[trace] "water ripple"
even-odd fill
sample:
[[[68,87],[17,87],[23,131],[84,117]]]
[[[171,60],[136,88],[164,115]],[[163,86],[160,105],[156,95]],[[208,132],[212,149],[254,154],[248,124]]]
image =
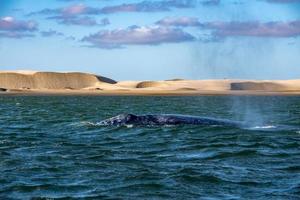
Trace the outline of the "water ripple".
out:
[[[266,118],[275,125],[271,127],[242,128],[189,126],[135,127],[107,127],[97,126],[96,121],[125,112],[132,112],[137,114],[154,113],[175,113],[201,115],[218,114],[214,117],[242,120],[232,109],[232,97],[65,97],[0,97],[0,160],[0,199],[144,199],[300,199],[300,136],[298,132],[300,125],[300,113],[292,109],[299,109],[299,97],[266,97],[256,98],[244,97],[252,105],[261,106],[261,113],[267,113],[260,118]],[[270,104],[271,99],[277,106]],[[289,109],[289,114],[284,113]]]

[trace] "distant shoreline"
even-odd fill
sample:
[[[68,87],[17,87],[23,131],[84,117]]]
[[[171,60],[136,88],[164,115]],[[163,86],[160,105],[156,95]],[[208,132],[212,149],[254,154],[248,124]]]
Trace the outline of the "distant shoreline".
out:
[[[68,96],[72,95],[87,96],[186,96],[229,95],[245,96],[249,95],[262,96],[300,96],[300,80],[232,80],[228,79],[212,80],[193,80],[175,79],[160,81],[122,81],[118,82],[112,79],[93,74],[74,72],[67,73],[49,72],[37,72],[36,71],[0,71],[0,96]]]
[[[17,91],[0,92],[0,96],[58,96],[300,96],[300,91],[296,91],[290,92],[291,91],[277,92],[255,91],[181,91],[183,92],[177,91],[154,91],[156,90],[150,91],[93,91],[88,91],[76,90],[72,91],[60,90],[36,90],[34,91]]]

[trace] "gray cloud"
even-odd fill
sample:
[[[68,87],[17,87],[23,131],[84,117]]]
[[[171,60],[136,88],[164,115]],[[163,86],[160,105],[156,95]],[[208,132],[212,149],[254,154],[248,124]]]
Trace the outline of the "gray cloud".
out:
[[[195,1],[191,0],[167,0],[165,1],[145,1],[137,3],[125,4],[118,5],[112,6],[108,6],[101,9],[101,12],[106,14],[122,12],[154,12],[165,11],[169,11],[173,8],[190,8],[195,7]]]
[[[79,4],[75,5],[72,5],[67,7],[54,9],[44,9],[40,11],[30,13],[29,16],[34,15],[40,14],[43,15],[50,15],[61,16],[66,18],[68,17],[72,17],[82,15],[94,15],[101,14],[101,9],[90,7],[83,4]]]
[[[105,20],[98,24],[95,19],[85,16],[88,15],[100,15],[117,13],[130,12],[154,12],[169,11],[173,9],[194,8],[199,2],[203,5],[216,5],[220,3],[220,0],[201,0],[203,1],[195,0],[162,0],[160,1],[145,1],[134,3],[127,3],[110,6],[106,6],[101,8],[90,7],[83,4],[78,4],[69,6],[62,8],[50,9],[46,9],[35,12],[30,13],[29,16],[34,15],[49,15],[48,19],[53,19],[58,21],[58,23],[69,25],[79,25],[88,26],[101,25],[105,25],[109,24],[108,20]]]
[[[64,36],[64,34],[60,32],[50,29],[51,30],[46,31],[42,31],[40,32],[41,36],[45,37],[60,36]]]
[[[166,27],[146,27],[132,26],[125,29],[118,29],[110,31],[106,30],[87,36],[82,39],[82,42],[86,42],[91,44],[93,48],[94,47],[111,49],[114,48],[121,48],[127,45],[157,45],[165,43],[177,43],[189,41],[193,41],[195,38],[191,35],[179,29],[170,28]]]
[[[55,19],[58,23],[66,25],[71,25],[88,26],[98,26],[96,25],[105,26],[110,24],[110,23],[109,19],[105,18],[98,22],[93,18],[86,16],[81,17],[79,16],[71,16],[73,17],[67,16],[53,16],[55,17],[50,17],[47,19]]]
[[[30,31],[28,32],[36,31],[37,29],[37,23],[33,21],[20,21],[15,19],[15,18],[8,16],[6,17],[0,18],[0,30],[3,31],[10,31],[21,32]]]
[[[235,21],[228,22],[220,21],[200,23],[197,18],[185,17],[167,17],[155,23],[162,26],[192,27],[190,26],[198,27],[202,30],[207,30],[211,32],[210,39],[207,41],[220,41],[227,37],[243,37],[241,36],[250,37],[295,37],[300,36],[300,20],[296,21],[280,22],[282,21],[269,22],[265,23],[257,21],[247,21],[243,22]]]
[[[266,0],[267,2],[274,3],[300,3],[300,0]]]
[[[166,26],[179,26],[183,27],[192,26],[200,26],[201,24],[198,20],[197,18],[189,17],[166,17],[156,22],[156,24]]]
[[[20,39],[26,37],[34,37],[34,35],[30,32],[33,32],[37,30],[37,23],[33,21],[26,21],[16,20],[15,18],[8,16],[6,17],[0,18],[0,37],[3,38],[9,38]]]
[[[300,36],[300,21],[293,21],[289,22],[270,22],[266,23],[256,22],[211,22],[202,24],[201,28],[212,30],[213,36],[224,38],[229,37],[244,36],[253,37],[295,37]]]
[[[212,6],[219,5],[221,1],[221,0],[206,0],[202,2],[202,4],[207,6],[211,6],[214,5]]]
[[[18,32],[0,32],[0,38],[8,38],[19,39],[27,37],[34,37],[35,35],[30,33]]]
[[[77,4],[79,5],[74,5],[59,9],[45,9],[35,13],[31,13],[30,15],[40,14],[45,15],[54,15],[47,18],[48,19],[52,19],[57,21],[58,23],[66,25],[73,25],[88,26],[92,26],[101,25],[102,26],[110,24],[109,20],[106,18],[102,19],[101,22],[97,22],[95,19],[88,16],[83,16],[86,15],[96,15],[101,13],[99,9],[95,8],[89,7],[83,4]]]
[[[90,7],[83,4],[72,5],[67,7],[54,9],[45,9],[37,12],[33,12],[28,15],[34,15],[38,14],[47,15],[71,16],[86,15],[90,15],[109,14],[123,12],[150,12],[169,11],[174,8],[192,8],[196,6],[197,0],[162,0],[160,1],[145,1],[134,3],[127,3],[99,8]],[[206,0],[201,3],[205,5],[210,3],[215,4],[216,0]]]

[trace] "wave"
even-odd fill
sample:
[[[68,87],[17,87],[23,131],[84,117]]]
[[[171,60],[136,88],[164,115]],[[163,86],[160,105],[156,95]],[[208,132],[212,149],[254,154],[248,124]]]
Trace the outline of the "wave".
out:
[[[277,125],[263,125],[249,126],[241,127],[244,129],[252,131],[270,131],[274,132],[275,130],[275,132],[280,131],[295,131],[296,133],[300,133],[300,128],[295,126],[283,125],[279,124]]]

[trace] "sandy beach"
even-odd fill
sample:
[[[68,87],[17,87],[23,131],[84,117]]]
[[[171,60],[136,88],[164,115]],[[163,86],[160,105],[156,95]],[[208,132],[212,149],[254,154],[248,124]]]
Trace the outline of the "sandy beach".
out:
[[[0,71],[0,95],[300,95],[300,80],[231,80],[227,79],[219,80],[192,80],[176,79],[160,81],[116,81],[110,78],[105,77],[93,74],[76,72],[61,73],[55,72],[41,72],[26,70],[20,71]]]

